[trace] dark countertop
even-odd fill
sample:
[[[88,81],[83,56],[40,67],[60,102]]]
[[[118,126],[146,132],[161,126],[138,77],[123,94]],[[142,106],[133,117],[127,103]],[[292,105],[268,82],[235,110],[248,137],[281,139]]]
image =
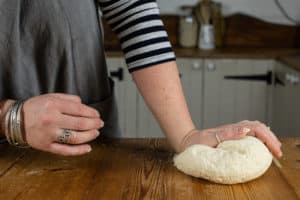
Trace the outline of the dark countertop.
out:
[[[279,61],[283,63],[300,72],[300,53],[296,54],[298,55],[284,56],[282,56],[278,58],[278,62]]]
[[[244,59],[274,59],[284,63],[297,70],[300,71],[300,49],[280,48],[234,48],[220,49],[208,51],[205,51],[194,48],[174,48],[175,53],[177,57],[196,58],[221,58]],[[123,53],[119,51],[107,51],[107,55],[110,57],[122,57]],[[296,56],[294,55],[298,55],[298,59]]]
[[[279,159],[283,167],[278,169],[273,163],[265,174],[257,179],[246,183],[233,185],[225,185],[215,184],[205,180],[191,177],[180,172],[173,166],[172,158],[174,154],[165,139],[133,139],[103,140],[92,145],[93,151],[86,155],[75,157],[62,157],[30,149],[18,149],[6,144],[0,144],[0,199],[125,199],[173,199],[212,199],[258,199],[286,199],[291,200],[300,198],[300,157],[299,150],[300,138],[281,138],[284,159]]]

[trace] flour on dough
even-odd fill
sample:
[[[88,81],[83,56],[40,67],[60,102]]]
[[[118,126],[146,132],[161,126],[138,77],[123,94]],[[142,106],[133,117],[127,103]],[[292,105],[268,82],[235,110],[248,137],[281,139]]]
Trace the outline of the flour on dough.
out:
[[[215,148],[199,144],[189,147],[183,152],[174,156],[174,165],[181,171],[192,176],[206,179],[216,183],[229,184],[243,183],[254,179],[264,174],[270,166],[272,162],[272,155],[264,144],[257,138],[250,136],[246,136],[245,138],[238,140],[231,140],[222,142]]]

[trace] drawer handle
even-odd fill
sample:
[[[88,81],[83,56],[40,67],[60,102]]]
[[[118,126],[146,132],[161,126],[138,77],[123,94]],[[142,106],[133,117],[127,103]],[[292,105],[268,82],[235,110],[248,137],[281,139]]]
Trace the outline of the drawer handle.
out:
[[[111,71],[110,74],[111,77],[116,78],[120,81],[122,81],[124,77],[123,68],[119,67],[121,68],[119,68],[115,71]]]
[[[271,85],[273,82],[273,73],[272,71],[268,71],[266,74],[250,75],[230,76],[232,75],[224,76],[224,79],[234,80],[238,80],[255,81],[259,81],[266,82],[267,85]],[[279,79],[275,73],[275,84],[278,84],[284,86],[284,82]]]

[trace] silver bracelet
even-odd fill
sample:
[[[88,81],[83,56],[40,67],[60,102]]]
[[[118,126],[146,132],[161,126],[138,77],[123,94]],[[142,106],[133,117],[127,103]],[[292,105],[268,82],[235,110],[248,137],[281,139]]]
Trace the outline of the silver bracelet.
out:
[[[17,142],[18,140],[20,144],[21,142],[21,145],[25,145],[26,143],[24,139],[23,140],[22,127],[22,123],[21,119],[22,115],[22,108],[24,103],[22,100],[18,105],[17,111],[16,114],[16,120],[14,124],[15,129],[17,138]]]
[[[16,101],[8,110],[5,117],[5,134],[8,142],[12,145],[17,147],[24,148],[29,147],[29,145],[28,145],[23,137],[22,130],[22,125],[21,127],[22,122],[21,115],[22,114],[21,112],[23,105],[24,101]]]
[[[17,139],[16,134],[18,133],[16,133],[14,125],[15,125],[15,120],[17,111],[18,103],[20,102],[16,101],[12,106],[12,108],[10,114],[10,119],[9,128],[10,134],[13,144],[13,145],[17,146],[18,142],[17,144]]]
[[[13,143],[9,134],[10,134],[9,130],[10,120],[10,115],[12,108],[12,106],[10,106],[7,111],[5,115],[5,119],[4,130],[5,135],[8,142],[8,143],[12,145]]]
[[[23,101],[19,101],[15,106],[15,110],[14,115],[15,115],[13,123],[12,122],[14,137],[15,137],[15,141],[17,146],[21,147],[25,145],[26,145],[26,143],[23,138],[21,127],[21,110],[23,105]]]

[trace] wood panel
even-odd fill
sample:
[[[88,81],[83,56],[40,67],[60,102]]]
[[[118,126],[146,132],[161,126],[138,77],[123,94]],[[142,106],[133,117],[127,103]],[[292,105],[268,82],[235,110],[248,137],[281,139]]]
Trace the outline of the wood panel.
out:
[[[267,47],[293,48],[300,47],[300,27],[281,25],[273,24],[261,21],[255,18],[239,14],[225,18],[225,24],[224,47]]]
[[[251,199],[272,199],[276,200],[286,199],[290,200],[299,199],[300,195],[299,159],[299,148],[295,146],[300,143],[300,138],[282,139],[284,158],[282,162],[283,168],[279,169],[273,164],[262,177],[244,184],[228,185],[215,184],[205,180],[190,177],[180,172],[173,166],[172,159],[174,154],[165,140],[148,139],[118,140],[104,140],[100,143],[93,143],[93,151],[85,156],[73,157],[61,157],[33,150],[23,150],[15,151],[14,147],[6,145],[0,145],[0,199],[70,199],[74,200],[85,199],[160,199],[165,200],[170,199],[174,200],[179,199],[226,199],[230,200]],[[11,163],[8,170],[6,166]]]
[[[228,48],[295,48],[300,48],[300,26],[290,26],[267,23],[256,18],[251,17],[240,14],[236,14],[225,18],[224,48]],[[167,15],[163,15],[162,18],[169,36],[171,42],[174,47],[179,47],[178,36],[178,16]],[[104,22],[105,42],[105,46],[106,50],[120,50],[119,42],[116,36],[110,29],[108,25]]]

